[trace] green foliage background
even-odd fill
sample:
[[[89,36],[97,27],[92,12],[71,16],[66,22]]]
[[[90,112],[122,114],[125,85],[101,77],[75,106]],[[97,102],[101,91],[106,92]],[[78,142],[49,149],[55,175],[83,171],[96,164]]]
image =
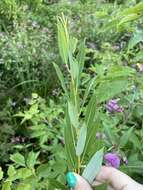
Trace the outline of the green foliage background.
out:
[[[122,159],[122,164],[120,169],[126,172],[142,184],[143,167],[143,147],[142,143],[143,135],[142,121],[143,111],[143,70],[143,48],[142,44],[143,40],[143,2],[140,0],[95,0],[77,0],[73,1],[65,0],[0,0],[0,50],[0,120],[0,161],[3,172],[0,170],[1,186],[3,190],[8,190],[12,189],[21,190],[34,188],[37,189],[55,189],[54,185],[61,186],[61,189],[67,188],[61,184],[65,184],[65,176],[68,166],[66,159],[64,136],[65,118],[65,102],[67,101],[65,97],[53,65],[53,62],[58,65],[65,79],[65,85],[68,86],[70,77],[66,66],[62,64],[62,60],[58,50],[57,27],[57,17],[64,13],[68,18],[70,35],[78,39],[77,47],[74,53],[75,58],[81,48],[80,43],[85,40],[85,61],[83,71],[81,74],[81,83],[79,87],[79,92],[80,106],[82,107],[80,119],[84,118],[89,109],[96,110],[98,118],[92,127],[98,126],[98,130],[93,133],[95,140],[97,131],[104,134],[106,138],[97,140],[93,143],[93,147],[88,148],[89,152],[87,159],[93,154],[93,150],[96,146],[97,150],[104,144],[106,152],[110,151],[118,153]],[[106,103],[111,99],[119,99],[119,103],[124,109],[124,113],[108,113],[105,107]],[[128,165],[123,162],[127,157]],[[89,101],[91,96],[96,97]],[[89,107],[86,106],[90,103]]]

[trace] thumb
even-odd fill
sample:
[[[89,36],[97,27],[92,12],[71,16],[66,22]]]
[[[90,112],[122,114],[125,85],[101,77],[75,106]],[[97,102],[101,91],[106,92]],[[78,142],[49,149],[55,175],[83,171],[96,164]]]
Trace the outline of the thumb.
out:
[[[112,189],[118,190],[116,189],[127,190],[143,190],[143,185],[140,184],[136,182],[131,178],[127,175],[116,169],[112,167],[109,167],[103,166],[100,171],[96,178],[97,181],[103,183],[107,183],[107,182],[114,188]],[[94,181],[93,186],[96,185],[96,181],[95,183]]]
[[[72,189],[77,190],[92,190],[90,186],[86,180],[79,175],[75,173],[71,172],[69,172],[66,177],[67,179],[68,186]]]

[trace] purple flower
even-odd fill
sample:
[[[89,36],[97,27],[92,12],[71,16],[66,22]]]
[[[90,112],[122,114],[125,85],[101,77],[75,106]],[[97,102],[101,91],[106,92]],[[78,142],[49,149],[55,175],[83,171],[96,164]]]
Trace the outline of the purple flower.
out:
[[[123,108],[122,107],[118,105],[118,100],[116,99],[112,99],[114,100],[110,100],[106,105],[106,110],[107,108],[108,112],[112,113],[110,112],[123,112]]]
[[[107,166],[111,166],[117,168],[119,168],[120,164],[120,157],[115,153],[109,153],[105,154],[104,158]]]

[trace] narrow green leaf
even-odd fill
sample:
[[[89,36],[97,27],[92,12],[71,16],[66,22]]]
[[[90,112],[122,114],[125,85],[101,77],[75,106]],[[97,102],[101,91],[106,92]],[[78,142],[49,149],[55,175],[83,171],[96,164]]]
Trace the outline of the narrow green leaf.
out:
[[[112,146],[115,142],[114,135],[112,133],[112,129],[108,126],[107,125],[104,121],[103,123],[104,131],[108,141]]]
[[[66,94],[67,95],[68,95],[66,87],[64,81],[64,77],[58,65],[54,63],[53,64],[59,79],[61,83],[61,85]]]
[[[97,119],[98,121],[98,113],[96,109],[96,97],[97,96],[93,95],[87,107],[86,112],[85,119],[85,123],[87,127],[87,132],[86,143],[83,154],[82,153],[82,158],[81,160],[83,161],[85,156],[88,155],[88,154],[90,150],[91,144],[92,146],[95,142],[95,139],[96,131],[99,125]],[[95,150],[94,148],[93,153],[97,150],[95,145]]]
[[[58,43],[60,55],[64,63],[66,64],[68,63],[68,59],[69,43],[69,37],[67,27],[67,20],[64,16],[64,14],[62,17],[58,17],[57,20],[58,37]]]
[[[76,129],[79,125],[78,116],[78,112],[75,106],[70,102],[68,102],[68,112],[72,126],[73,125]]]
[[[76,149],[76,155],[79,156],[81,155],[84,149],[85,143],[86,142],[87,128],[85,124],[81,127],[81,129],[80,130],[78,139]]]
[[[64,132],[65,146],[67,159],[68,165],[68,169],[71,170],[76,169],[77,165],[77,159],[75,149],[75,141],[76,137],[75,133],[75,129],[76,128],[72,127],[69,116],[68,111],[67,109],[65,113],[66,117],[66,125],[64,127]]]
[[[21,166],[25,166],[25,161],[24,156],[19,153],[16,153],[12,155],[11,154],[10,158],[12,161]]]
[[[75,52],[78,40],[74,37],[73,37],[71,38],[70,39],[70,50],[73,54]]]
[[[81,75],[84,65],[85,61],[86,50],[85,45],[85,39],[84,41],[80,43],[79,47],[79,51],[77,55],[77,61],[79,65],[79,75]]]
[[[96,176],[99,172],[101,168],[103,159],[103,147],[102,149],[96,152],[87,165],[83,172],[82,176],[83,176],[91,185]]]
[[[69,56],[70,68],[71,75],[74,80],[76,80],[78,78],[79,72],[79,65],[77,61],[71,54],[70,52]]]
[[[92,88],[95,81],[95,78],[91,79],[90,83],[85,90],[85,91],[82,103],[82,107],[83,107],[88,96]]]

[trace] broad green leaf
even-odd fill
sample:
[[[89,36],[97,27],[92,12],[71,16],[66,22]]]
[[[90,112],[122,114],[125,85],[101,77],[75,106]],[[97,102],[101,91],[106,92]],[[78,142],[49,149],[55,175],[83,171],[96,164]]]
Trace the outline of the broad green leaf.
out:
[[[108,141],[112,146],[115,142],[114,135],[112,134],[112,130],[109,125],[108,127],[107,124],[103,122],[104,131]]]
[[[68,95],[67,91],[64,80],[64,77],[58,65],[54,63],[53,64],[59,79],[61,83],[61,85],[67,96],[67,93]]]
[[[128,49],[132,49],[134,46],[140,42],[143,42],[143,32],[141,30],[139,31],[140,30],[136,31],[129,41],[128,48]]]
[[[62,17],[58,17],[57,20],[58,37],[58,44],[60,55],[64,63],[66,64],[68,63],[68,59],[69,45],[69,36],[67,28],[67,20],[64,16],[63,14]]]
[[[9,177],[11,177],[15,175],[16,174],[16,170],[15,169],[13,166],[14,165],[10,165],[8,169],[8,172],[7,173]]]
[[[25,166],[25,161],[24,156],[19,153],[16,153],[12,155],[11,154],[10,158],[12,161],[21,166]]]
[[[48,181],[51,185],[57,189],[65,190],[69,190],[68,189],[65,185],[54,179],[48,179]]]
[[[141,62],[143,61],[143,50],[142,50],[137,53],[136,54],[134,60],[138,62],[138,61]]]
[[[17,169],[17,174],[19,178],[24,179],[25,179],[31,176],[32,174],[33,176],[32,170],[27,168],[22,168],[18,170]]]
[[[2,190],[11,190],[12,181],[11,183],[11,181],[8,181],[4,182],[4,183],[2,187]]]
[[[102,149],[97,152],[96,152],[87,165],[83,172],[82,176],[83,176],[91,185],[96,176],[99,172],[101,168],[103,159],[103,147]]]
[[[30,168],[33,168],[36,163],[37,159],[38,155],[39,157],[39,152],[36,153],[32,151],[30,152],[29,153],[26,161],[26,165]]]
[[[123,78],[131,76],[134,76],[136,72],[136,70],[130,67],[126,66],[119,66],[115,65],[117,66],[112,66],[110,69],[110,70],[107,75],[106,79],[110,79],[108,80],[113,79],[111,80],[116,79],[116,81],[118,77],[122,77]]]
[[[68,112],[70,119],[72,125],[76,128],[78,128],[79,124],[78,117],[78,112],[76,107],[70,102],[68,102]]]
[[[3,172],[1,166],[0,169],[0,181],[3,177]]]
[[[124,133],[122,137],[120,138],[120,142],[119,147],[124,148],[122,147],[126,147],[125,146],[128,142],[132,132],[134,128],[132,128],[134,127],[130,128],[125,132]]]
[[[141,152],[142,148],[142,143],[138,137],[135,133],[131,133],[130,139],[128,139],[132,142],[135,149],[139,149]]]
[[[109,81],[105,81],[100,84],[96,90],[96,95],[98,103],[101,103],[110,99],[122,92],[127,90],[127,89],[131,83],[127,80],[123,80],[121,79],[119,80]]]
[[[129,165],[125,165],[121,167],[121,170],[125,170],[131,173],[135,173],[142,174],[143,172],[143,161],[137,160],[133,161],[129,161],[128,164]]]
[[[81,155],[84,149],[85,144],[86,140],[87,132],[87,128],[85,124],[81,127],[81,129],[80,130],[78,139],[76,149],[76,155],[79,156]]]
[[[44,177],[44,178],[48,176],[51,171],[51,169],[49,165],[50,164],[39,164],[41,165],[37,168],[36,172],[37,174],[40,178],[43,177]]]
[[[18,185],[16,189],[17,190],[31,190],[31,185],[29,184],[25,184],[22,183],[18,184]]]

